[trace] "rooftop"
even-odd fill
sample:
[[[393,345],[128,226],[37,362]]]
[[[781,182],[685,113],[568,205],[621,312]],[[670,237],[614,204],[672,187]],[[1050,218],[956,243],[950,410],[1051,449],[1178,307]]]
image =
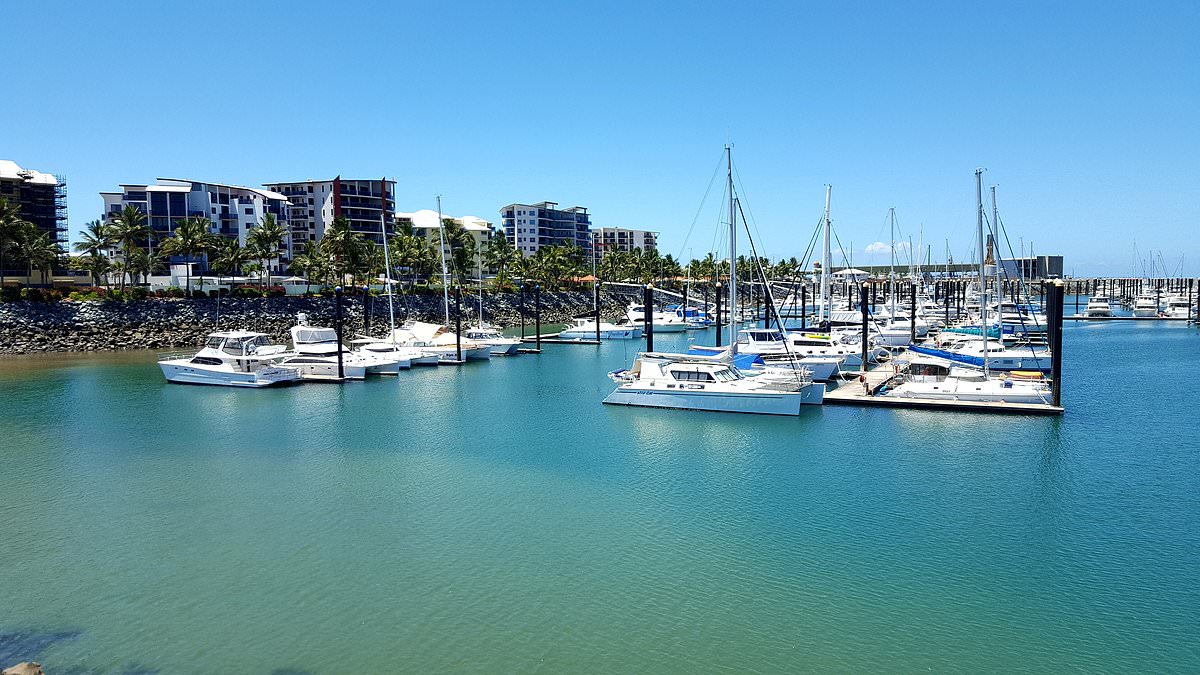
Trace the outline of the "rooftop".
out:
[[[28,169],[24,169],[14,162],[10,160],[0,160],[0,178],[14,180],[21,180],[35,184],[54,185],[58,185],[58,180],[54,175]]]

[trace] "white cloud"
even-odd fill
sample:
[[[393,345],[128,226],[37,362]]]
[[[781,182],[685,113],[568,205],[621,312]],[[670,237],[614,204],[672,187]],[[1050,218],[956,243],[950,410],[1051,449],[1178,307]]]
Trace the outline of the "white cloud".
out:
[[[890,252],[890,244],[878,241],[867,246],[864,251],[867,255],[884,254]],[[905,241],[897,241],[895,245],[897,255],[905,253],[909,250],[909,244]]]

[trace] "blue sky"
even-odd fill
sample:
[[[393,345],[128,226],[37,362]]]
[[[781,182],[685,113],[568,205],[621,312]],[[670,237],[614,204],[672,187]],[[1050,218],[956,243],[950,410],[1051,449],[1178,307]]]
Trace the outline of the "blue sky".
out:
[[[895,206],[904,237],[923,235],[941,261],[947,238],[956,259],[968,256],[973,234],[973,168],[986,167],[985,182],[999,185],[1001,215],[1014,244],[1066,255],[1067,273],[1129,274],[1135,240],[1142,255],[1161,250],[1168,270],[1200,275],[1200,246],[1196,245],[1200,95],[1200,3],[818,3],[396,3],[165,3],[17,2],[5,6],[0,51],[6,65],[0,157],[68,177],[72,231],[102,211],[98,191],[163,176],[248,184],[313,177],[396,177],[401,210],[429,209],[440,192],[447,212],[493,219],[508,202],[547,200],[590,207],[595,225],[658,229],[663,252],[701,257],[712,244],[720,195],[710,196],[690,239],[686,236],[725,142],[729,141],[766,256],[802,255],[822,209],[824,184],[832,184],[834,226],[857,263],[886,263],[887,254],[867,254],[870,243],[887,240],[886,211]]]

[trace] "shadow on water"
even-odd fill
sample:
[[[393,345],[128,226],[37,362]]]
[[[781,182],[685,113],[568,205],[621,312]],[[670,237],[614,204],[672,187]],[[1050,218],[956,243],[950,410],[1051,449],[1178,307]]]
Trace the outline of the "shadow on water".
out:
[[[75,640],[81,635],[83,631],[75,630],[53,631],[19,630],[20,631],[0,633],[0,667],[4,667],[25,661],[37,661],[41,659],[44,652],[57,643]]]

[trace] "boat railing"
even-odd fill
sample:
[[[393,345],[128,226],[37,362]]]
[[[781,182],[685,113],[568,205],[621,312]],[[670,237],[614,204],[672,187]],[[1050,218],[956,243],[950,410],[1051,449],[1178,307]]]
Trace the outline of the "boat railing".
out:
[[[174,350],[176,351],[160,352],[156,353],[156,361],[159,362],[174,360],[189,359],[195,356],[196,354],[195,350],[186,351],[182,350]]]

